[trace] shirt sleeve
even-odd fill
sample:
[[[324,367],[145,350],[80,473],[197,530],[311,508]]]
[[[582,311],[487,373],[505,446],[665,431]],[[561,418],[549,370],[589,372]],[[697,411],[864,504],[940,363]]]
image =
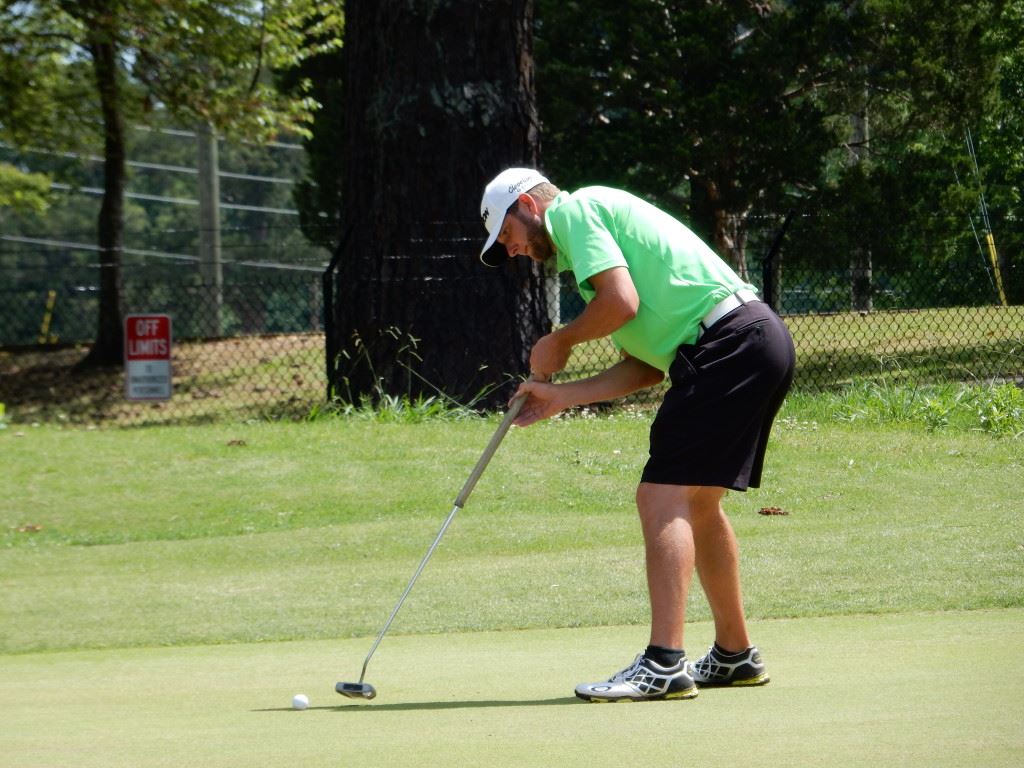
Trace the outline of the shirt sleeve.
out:
[[[610,213],[593,200],[579,201],[573,200],[557,207],[549,217],[549,230],[556,247],[569,263],[581,291],[593,292],[588,282],[591,277],[612,267],[628,267],[627,262],[614,236]]]

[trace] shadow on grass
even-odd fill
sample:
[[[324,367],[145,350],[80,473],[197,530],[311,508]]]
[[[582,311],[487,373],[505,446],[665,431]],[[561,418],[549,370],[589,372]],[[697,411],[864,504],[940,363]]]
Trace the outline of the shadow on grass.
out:
[[[488,700],[429,702],[409,702],[389,704],[380,704],[358,703],[329,706],[308,707],[307,711],[407,711],[417,711],[514,707],[553,706],[585,703],[575,697],[564,697],[562,698],[526,700]],[[285,712],[298,712],[290,707],[279,707],[251,710],[258,713]]]
[[[891,344],[884,348],[819,351],[801,354],[798,346],[796,386],[812,389],[830,389],[859,377],[880,380],[920,382],[973,382],[1005,378],[1016,379],[1021,369],[1022,356],[1019,339],[979,344],[922,345],[914,350],[902,350]]]

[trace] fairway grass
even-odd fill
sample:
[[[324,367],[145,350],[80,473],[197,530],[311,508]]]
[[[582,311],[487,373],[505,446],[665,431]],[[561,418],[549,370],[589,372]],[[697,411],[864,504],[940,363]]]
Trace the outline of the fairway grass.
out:
[[[575,683],[602,679],[628,663],[646,641],[645,630],[637,626],[387,637],[374,657],[367,678],[380,692],[373,702],[352,702],[333,693],[336,680],[357,680],[369,639],[25,654],[0,658],[0,750],[5,768],[72,765],[78,768],[214,766],[386,767],[409,766],[594,766],[598,765],[883,768],[894,766],[1007,768],[1024,764],[1024,609],[757,621],[754,629],[773,677],[770,685],[758,689],[704,690],[696,700],[634,704],[587,704],[572,697]],[[711,641],[711,625],[702,622],[688,627],[691,656]],[[310,696],[310,710],[291,711],[291,697],[300,692]]]
[[[349,422],[110,431],[27,429],[22,437],[0,433],[0,447],[11,503],[0,507],[0,653],[157,645],[186,645],[370,636],[377,630],[433,538],[496,423],[479,421],[398,425]],[[1024,607],[1024,532],[1018,487],[1006,480],[1024,473],[1024,442],[971,433],[941,434],[853,425],[814,426],[785,416],[774,434],[764,488],[725,499],[743,551],[745,601],[753,619],[849,614]],[[648,617],[640,535],[632,490],[645,456],[647,420],[622,417],[557,421],[511,432],[424,573],[394,629],[402,633],[453,632],[644,623]],[[694,621],[708,618],[707,603],[695,588],[688,613]],[[763,507],[781,507],[786,516],[759,516]]]

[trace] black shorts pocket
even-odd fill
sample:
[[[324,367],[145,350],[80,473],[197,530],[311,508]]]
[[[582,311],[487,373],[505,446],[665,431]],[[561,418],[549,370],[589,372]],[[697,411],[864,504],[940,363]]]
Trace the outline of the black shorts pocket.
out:
[[[675,359],[669,368],[668,372],[670,380],[673,386],[679,386],[691,379],[697,374],[697,368],[694,362],[694,358],[700,351],[699,347],[695,345],[680,345],[677,349]]]

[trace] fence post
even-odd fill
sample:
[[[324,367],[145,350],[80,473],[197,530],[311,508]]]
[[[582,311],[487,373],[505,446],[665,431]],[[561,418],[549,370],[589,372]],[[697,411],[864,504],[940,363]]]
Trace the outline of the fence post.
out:
[[[341,235],[330,260],[322,275],[323,304],[325,341],[326,402],[330,403],[334,398],[334,393],[336,370],[336,358],[338,351],[335,326],[334,289],[334,275],[352,230],[350,225]]]
[[[221,255],[217,139],[210,125],[204,122],[199,125],[197,133],[199,192],[199,218],[200,226],[199,241],[201,288],[200,325],[203,335],[209,338],[216,338],[222,335],[221,312],[223,297],[223,279]]]

